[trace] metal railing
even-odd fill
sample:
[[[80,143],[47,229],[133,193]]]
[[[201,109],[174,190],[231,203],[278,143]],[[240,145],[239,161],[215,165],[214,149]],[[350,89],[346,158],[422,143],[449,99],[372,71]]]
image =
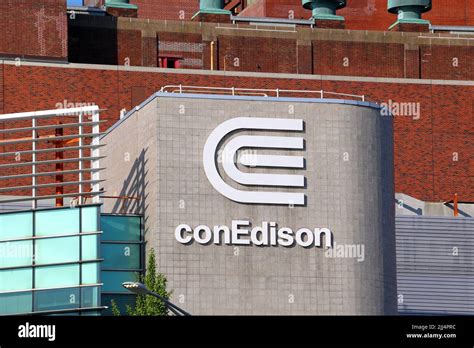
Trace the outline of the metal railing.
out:
[[[307,26],[313,28],[315,25],[315,21],[310,19],[311,20],[300,19],[278,18],[249,17],[237,16],[231,16],[231,21],[233,24],[244,23],[257,26],[265,26],[286,27],[290,27],[294,28],[298,25],[302,25]]]
[[[345,99],[349,98],[365,102],[367,99],[365,95],[358,95],[325,91],[323,90],[299,90],[277,89],[242,88],[230,87],[193,86],[187,86],[179,84],[181,85],[166,85],[160,89],[160,93],[177,93],[181,94],[185,93],[200,94],[219,94],[237,96],[250,96],[273,97],[279,98],[286,97],[294,97],[296,96],[308,98],[312,95],[322,99],[330,98],[337,99]]]

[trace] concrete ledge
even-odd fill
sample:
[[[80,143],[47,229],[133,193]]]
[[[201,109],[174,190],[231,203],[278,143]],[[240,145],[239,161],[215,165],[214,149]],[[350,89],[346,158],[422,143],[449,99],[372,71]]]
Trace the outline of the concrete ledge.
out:
[[[104,70],[108,71],[127,72],[142,72],[174,74],[202,75],[213,76],[246,77],[282,79],[316,80],[325,81],[346,81],[357,82],[380,83],[414,84],[425,85],[441,85],[464,86],[474,86],[474,81],[458,80],[442,80],[420,79],[396,78],[364,77],[356,76],[322,75],[300,74],[285,74],[227,71],[188,69],[173,69],[149,67],[141,67],[106,65],[90,64],[64,63],[49,63],[25,61],[21,60],[21,66],[33,66],[57,68],[72,69]],[[0,60],[0,64],[9,65],[16,65],[14,60]]]

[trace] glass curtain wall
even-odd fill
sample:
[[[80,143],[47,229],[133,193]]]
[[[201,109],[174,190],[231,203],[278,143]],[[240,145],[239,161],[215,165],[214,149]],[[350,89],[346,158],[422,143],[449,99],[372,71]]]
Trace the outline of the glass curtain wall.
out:
[[[100,306],[100,221],[100,205],[87,206],[6,213],[0,214],[0,315],[40,312],[47,313],[93,311],[86,314],[97,314]]]
[[[101,225],[103,232],[101,244],[101,254],[104,258],[101,274],[104,285],[102,292],[102,303],[110,308],[102,313],[105,315],[110,315],[111,300],[115,301],[124,316],[126,313],[126,306],[135,304],[135,296],[130,292],[122,287],[122,283],[126,281],[135,281],[143,269],[143,252],[142,229],[142,220],[140,216],[111,215],[103,214],[101,217]]]

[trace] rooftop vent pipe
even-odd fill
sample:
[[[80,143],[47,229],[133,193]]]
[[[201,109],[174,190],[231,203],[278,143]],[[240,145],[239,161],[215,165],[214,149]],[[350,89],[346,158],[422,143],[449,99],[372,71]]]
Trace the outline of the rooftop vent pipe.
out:
[[[129,4],[129,0],[105,0],[105,6],[119,8],[138,8],[136,7],[138,6]]]
[[[336,10],[346,7],[346,0],[302,0],[302,4],[305,9],[312,10],[312,19],[321,20],[337,20],[341,21],[344,20],[344,17],[336,15]]]
[[[224,10],[225,5],[225,1],[223,0],[200,0],[200,12],[208,13],[225,14],[230,14],[230,11]]]
[[[429,24],[429,21],[425,20],[421,18],[422,13],[430,11],[432,7],[432,0],[388,0],[388,12],[398,15],[398,20],[393,26],[400,23],[421,24]]]
[[[200,0],[200,5],[199,10],[192,18],[192,20],[197,20],[203,22],[230,22],[231,11],[229,11],[224,9],[225,5],[225,0]]]

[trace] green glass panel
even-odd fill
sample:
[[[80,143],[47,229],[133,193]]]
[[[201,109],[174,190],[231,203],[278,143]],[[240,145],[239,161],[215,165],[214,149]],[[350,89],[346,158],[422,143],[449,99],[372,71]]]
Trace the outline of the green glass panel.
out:
[[[40,291],[35,292],[34,297],[34,311],[41,311],[58,310],[80,308],[80,303],[79,288],[69,288],[67,289],[60,289]]]
[[[98,243],[99,245],[99,236],[97,235],[88,235],[86,236],[82,236],[82,260],[92,260],[97,259],[99,258],[99,254],[98,252],[99,248]]]
[[[10,267],[27,266],[31,265],[33,257],[33,242],[30,240],[26,241],[8,242],[0,243],[0,268]]]
[[[79,261],[79,237],[67,237],[63,238],[58,238],[40,239],[36,240],[36,264],[44,264],[61,263]]]
[[[140,269],[140,245],[134,244],[101,244],[101,253],[104,260],[102,264],[102,268],[111,269]]]
[[[82,215],[81,220],[82,218],[81,224],[82,222],[82,232],[95,232],[99,230],[98,222],[99,220],[99,214],[100,212],[99,207],[93,206],[95,207],[87,207],[81,208]]]
[[[74,234],[80,232],[79,223],[79,209],[75,208],[68,209],[60,209],[40,211],[36,212],[35,220],[36,235],[39,236],[58,235],[65,234]]]
[[[60,266],[52,266],[42,267],[36,268],[35,273],[35,288],[44,288],[64,286],[70,286],[79,285],[79,265],[64,265]]]
[[[101,218],[101,227],[103,232],[102,239],[104,241],[140,241],[140,217],[130,216],[105,216],[104,214]]]
[[[99,283],[99,263],[86,263],[82,264],[82,284],[95,284]]]
[[[79,316],[80,314],[80,313],[76,311],[74,313],[74,308],[71,312],[63,313],[43,314],[46,316],[58,316],[62,317],[67,316]]]
[[[104,271],[101,273],[102,277],[103,286],[102,291],[105,292],[114,292],[129,293],[129,291],[122,287],[122,283],[128,281],[135,281],[137,278],[136,272],[120,271],[122,272],[114,271]]]
[[[28,237],[32,236],[33,230],[33,212],[24,212],[22,213],[0,214],[0,240],[20,238]]]
[[[81,307],[84,308],[97,307],[100,305],[99,302],[100,297],[99,294],[99,288],[97,287],[85,287],[81,289],[82,293],[82,302]]]
[[[21,293],[14,293],[0,294],[0,315],[13,314],[19,314],[28,313],[32,312],[32,292],[23,292]]]
[[[33,274],[31,268],[26,268],[24,269],[0,270],[0,291],[26,290],[32,288],[32,284]]]
[[[114,300],[122,315],[126,315],[126,310],[127,306],[135,306],[136,296],[131,293],[127,294],[109,294],[101,296],[101,302],[103,306],[109,307],[103,311],[101,315],[108,316],[112,316],[111,307],[112,309],[111,301]]]

